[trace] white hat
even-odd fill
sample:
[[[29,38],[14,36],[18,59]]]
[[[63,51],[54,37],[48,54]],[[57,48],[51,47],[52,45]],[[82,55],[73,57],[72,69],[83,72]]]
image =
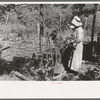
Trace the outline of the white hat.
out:
[[[81,19],[77,16],[75,16],[71,22],[71,24],[75,25],[77,27],[82,26]]]

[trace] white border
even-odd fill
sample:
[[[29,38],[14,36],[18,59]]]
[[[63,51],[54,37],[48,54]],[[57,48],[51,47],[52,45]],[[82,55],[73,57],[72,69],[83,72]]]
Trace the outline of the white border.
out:
[[[60,82],[62,84],[59,84],[59,82],[48,82],[49,81],[45,82],[41,81],[40,82],[32,81],[25,82],[19,81],[0,81],[0,98],[7,98],[5,99],[12,98],[100,98],[100,82],[98,81],[72,81]],[[82,3],[87,4],[95,4],[100,3],[100,2],[0,2],[0,4],[41,4],[39,3],[44,4],[84,4]]]
[[[29,81],[31,82],[18,82],[20,81],[10,82],[11,81],[5,82],[1,81],[0,84],[0,98],[7,98],[5,99],[14,98],[100,98],[100,82],[96,82],[94,81],[90,82],[89,80],[89,82],[83,81],[75,81],[61,82],[63,84],[55,84],[58,83],[60,82],[57,82],[56,81],[54,85],[53,82],[42,82],[44,81],[39,82],[33,81],[35,82]]]
[[[0,4],[84,4],[82,3],[87,4],[99,4],[100,2],[100,1],[92,2],[86,1],[88,2],[84,2],[84,0],[80,2],[69,2],[71,1],[63,2],[64,1],[60,2],[48,2],[50,1],[46,2],[0,2]]]

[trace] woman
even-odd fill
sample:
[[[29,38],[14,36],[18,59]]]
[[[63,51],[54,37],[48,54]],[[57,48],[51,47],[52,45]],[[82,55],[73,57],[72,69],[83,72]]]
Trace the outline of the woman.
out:
[[[79,17],[77,16],[75,16],[71,22],[72,23],[68,26],[74,31],[75,39],[73,42],[73,44],[76,48],[74,51],[69,64],[70,69],[77,73],[78,73],[80,68],[81,68],[82,61],[83,51],[83,42],[84,34],[81,21]]]

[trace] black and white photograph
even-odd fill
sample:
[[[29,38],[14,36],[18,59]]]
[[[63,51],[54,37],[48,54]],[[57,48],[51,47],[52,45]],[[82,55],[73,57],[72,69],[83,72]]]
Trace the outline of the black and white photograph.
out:
[[[53,0],[47,0],[49,1],[43,0],[28,0],[30,1],[13,0],[3,1],[1,0],[0,3],[0,99],[54,99],[78,99],[83,98],[81,99],[88,98],[100,98],[100,66],[100,2],[96,0],[92,2],[84,0],[85,1],[77,0]]]
[[[20,3],[16,4],[12,3],[6,4],[7,3],[3,4],[0,4],[0,81],[91,81],[100,80],[100,4],[98,3],[92,3],[88,4],[84,3],[79,4],[77,3],[73,3],[69,4],[65,3],[49,3],[51,4],[41,3],[36,4],[34,3],[28,4]]]

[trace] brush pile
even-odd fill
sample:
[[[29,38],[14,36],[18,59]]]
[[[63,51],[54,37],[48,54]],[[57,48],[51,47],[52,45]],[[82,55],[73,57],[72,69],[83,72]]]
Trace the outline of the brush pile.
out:
[[[54,73],[54,69],[55,69],[53,65],[52,67],[52,60],[50,57],[48,61],[47,62],[45,58],[43,61],[42,67],[40,62],[41,60],[41,56],[39,55],[35,56],[37,57],[29,58],[22,58],[16,57],[10,62],[0,59],[0,80],[16,80],[33,81],[63,81],[80,80],[100,80],[100,69],[99,65],[95,63],[95,64],[88,62],[84,62],[82,65],[82,67],[79,72],[77,76],[74,76],[73,74],[65,72],[60,74],[60,75],[55,76]]]

